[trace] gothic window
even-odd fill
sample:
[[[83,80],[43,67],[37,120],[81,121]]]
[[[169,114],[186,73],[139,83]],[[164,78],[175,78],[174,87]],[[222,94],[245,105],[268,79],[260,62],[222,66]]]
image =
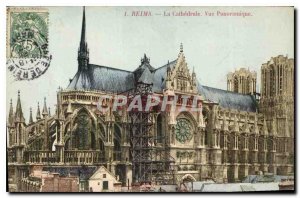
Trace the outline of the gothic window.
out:
[[[98,123],[98,126],[99,134],[102,140],[105,140],[106,134],[105,135],[105,130],[101,123]]]
[[[163,128],[162,125],[163,127],[162,122],[162,116],[160,113],[157,117],[156,128],[157,128],[156,132],[157,130],[157,141],[158,143],[162,143],[162,132]]]
[[[65,150],[70,150],[71,145],[70,144],[70,138],[68,138],[65,143]]]
[[[275,88],[276,88],[275,85],[276,84],[275,81],[276,83],[275,78],[275,71],[274,67],[271,67],[270,72],[270,96],[274,96],[276,91]]]
[[[251,92],[250,88],[251,90],[251,83],[252,83],[250,78],[248,75],[246,82],[246,89],[245,94],[249,94]]]
[[[264,95],[267,96],[267,73],[265,69],[264,72]]]
[[[279,71],[279,93],[282,94],[283,80],[283,69],[282,65],[278,67],[280,68]]]
[[[121,142],[121,134],[120,129],[115,123],[114,128],[114,137],[117,141]]]
[[[94,151],[96,144],[96,140],[94,132],[92,132],[91,135],[91,149],[93,149]]]
[[[239,82],[238,77],[235,77],[234,80],[234,92],[238,92],[239,86]]]
[[[113,157],[115,161],[121,161],[121,132],[119,127],[115,124],[114,127],[114,141],[113,139],[114,145],[114,155]]]
[[[18,129],[19,137],[19,144],[23,143],[22,142],[22,131],[21,124],[19,124],[19,131]]]
[[[87,112],[83,110],[79,112],[75,120],[75,125],[77,125],[77,126],[73,134],[73,142],[74,148],[76,148],[80,150],[86,150],[90,148],[91,146],[91,145],[92,121]]]

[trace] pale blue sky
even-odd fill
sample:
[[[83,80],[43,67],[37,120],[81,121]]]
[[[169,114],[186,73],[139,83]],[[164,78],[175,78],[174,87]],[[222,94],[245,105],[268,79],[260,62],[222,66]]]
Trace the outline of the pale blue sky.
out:
[[[272,57],[281,54],[294,58],[294,9],[287,7],[199,7],[145,7],[86,7],[87,33],[87,40],[90,51],[90,63],[119,68],[132,71],[140,64],[140,59],[145,52],[151,59],[150,63],[154,67],[159,67],[177,58],[180,43],[183,43],[186,60],[191,70],[194,66],[197,77],[201,84],[219,88],[226,89],[226,74],[242,66],[258,72],[258,84],[260,84],[260,66]],[[44,75],[32,81],[13,81],[7,72],[7,108],[12,97],[15,110],[18,89],[21,90],[22,107],[27,123],[29,114],[29,109],[32,105],[34,120],[38,101],[42,108],[43,97],[47,97],[47,102],[53,114],[56,101],[56,92],[59,86],[66,88],[70,79],[74,76],[77,70],[77,52],[81,32],[82,12],[82,7],[49,7],[49,37],[50,53],[53,57],[51,65]],[[221,17],[217,16],[211,17],[204,16],[198,17],[163,17],[164,12],[181,11],[197,11],[204,15],[206,11],[212,12],[223,11],[243,11],[252,13],[252,17]],[[126,10],[128,15],[133,11],[151,11],[152,17],[143,17],[123,16]]]

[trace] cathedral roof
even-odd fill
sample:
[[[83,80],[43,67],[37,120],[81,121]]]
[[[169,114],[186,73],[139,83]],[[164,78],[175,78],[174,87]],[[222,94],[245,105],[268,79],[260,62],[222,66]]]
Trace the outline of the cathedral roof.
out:
[[[115,93],[121,93],[129,90],[134,88],[134,77],[133,73],[128,71],[99,65],[89,64],[88,71],[78,71],[71,81],[67,89],[72,90],[94,90],[105,91]]]
[[[242,94],[233,92],[205,86],[198,85],[198,89],[199,93],[203,95],[205,99],[213,102],[219,103],[221,107],[225,108],[241,110],[242,111],[255,112],[257,108],[256,100],[255,100],[254,96],[250,95]]]
[[[116,93],[122,93],[134,88],[135,82],[134,76],[134,72],[104,66],[89,64],[88,71],[78,71],[72,80],[67,89],[72,90],[96,90],[109,92]],[[204,96],[205,99],[212,102],[219,103],[221,107],[226,108],[241,110],[242,111],[255,112],[257,108],[256,99],[251,95],[247,95],[201,85],[198,82],[198,90],[200,94]],[[161,93],[165,87],[166,75],[168,67],[173,68],[176,64],[177,59],[163,66],[151,71],[147,67],[144,71],[138,80],[145,83],[149,83],[153,82],[153,92]]]

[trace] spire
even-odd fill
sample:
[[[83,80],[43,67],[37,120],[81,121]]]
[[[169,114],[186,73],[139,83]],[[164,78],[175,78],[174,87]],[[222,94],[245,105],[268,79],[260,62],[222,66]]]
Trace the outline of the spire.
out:
[[[10,101],[9,118],[8,121],[9,126],[13,126],[14,122],[13,110],[12,99]]]
[[[183,50],[183,44],[181,42],[180,47],[180,51],[182,54]]]
[[[32,110],[31,106],[30,108],[30,111],[29,124],[33,123]]]
[[[86,27],[85,12],[85,7],[83,7],[83,14],[82,25],[81,34],[80,49],[85,49],[86,45],[86,33],[85,35]]]
[[[41,118],[40,110],[39,106],[39,102],[38,105],[36,117],[36,120],[40,120]]]
[[[20,91],[18,91],[18,97],[16,109],[15,116],[15,121],[20,122],[24,122],[25,120],[23,116],[23,114],[21,104],[20,95]]]
[[[50,107],[48,109],[48,115],[51,116]]]
[[[46,103],[46,96],[44,99],[44,104],[42,113],[43,117],[44,118],[48,116],[48,113]]]
[[[145,53],[144,52],[144,56],[141,60],[141,65],[148,63],[149,65],[150,62],[150,58],[147,57]]]
[[[168,59],[167,68],[167,76],[170,76],[171,72],[171,70],[169,61]]]
[[[81,37],[80,44],[78,52],[78,70],[86,70],[88,66],[89,60],[89,53],[87,44],[86,39],[86,28],[85,11],[85,7],[83,7],[83,17],[82,22]]]

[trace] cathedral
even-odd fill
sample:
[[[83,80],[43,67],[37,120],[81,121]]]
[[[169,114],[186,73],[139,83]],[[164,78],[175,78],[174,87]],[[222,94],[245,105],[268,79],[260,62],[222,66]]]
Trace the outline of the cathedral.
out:
[[[9,116],[7,120],[7,137],[8,183],[14,185],[15,191],[20,191],[22,179],[29,178],[33,167],[39,167],[43,170],[68,175],[78,176],[81,189],[88,190],[87,176],[93,174],[96,168],[102,166],[118,177],[123,186],[133,185],[139,183],[178,184],[187,181],[202,181],[211,179],[218,183],[239,182],[248,175],[271,173],[278,175],[294,174],[294,59],[280,55],[272,58],[261,66],[261,90],[257,91],[257,72],[242,68],[227,75],[227,91],[202,85],[197,79],[195,71],[189,69],[182,44],[177,59],[157,67],[151,65],[150,58],[144,55],[135,71],[128,71],[89,63],[89,51],[86,39],[86,25],[85,12],[83,12],[81,38],[78,53],[78,70],[66,88],[57,91],[57,103],[55,112],[51,116],[45,100],[36,112],[35,119],[31,110],[28,123],[24,119],[21,101],[21,93],[19,92],[15,109],[10,102]],[[155,95],[159,97],[178,98],[176,105],[181,106],[184,96],[192,98],[198,97],[197,105],[201,106],[201,111],[196,112],[188,111],[159,111],[160,103],[148,111],[128,111],[124,108],[113,109],[113,100],[118,93],[130,98],[136,95]],[[104,95],[112,96],[99,104],[99,98]],[[99,111],[98,104],[109,109],[104,113]],[[191,101],[187,100],[187,106],[191,105]]]

